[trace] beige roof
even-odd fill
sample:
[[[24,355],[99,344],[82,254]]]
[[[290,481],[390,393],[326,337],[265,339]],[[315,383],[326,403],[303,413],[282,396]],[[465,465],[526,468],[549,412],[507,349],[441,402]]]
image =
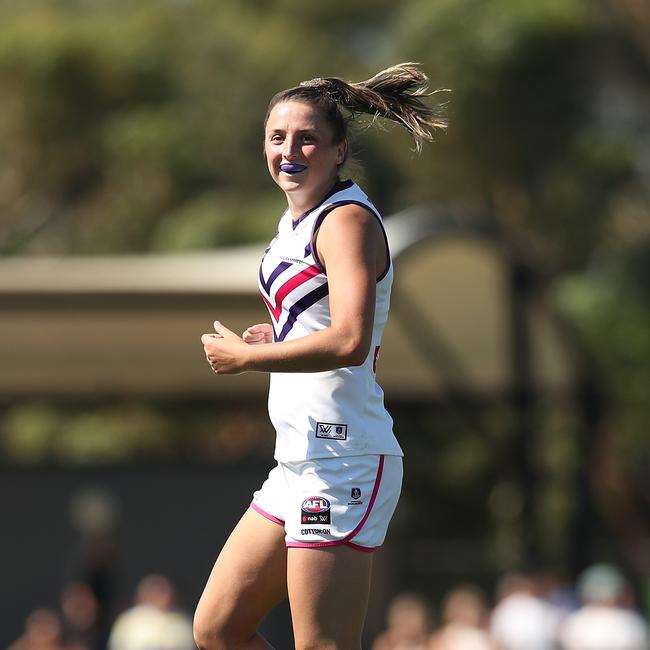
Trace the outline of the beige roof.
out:
[[[248,325],[268,319],[257,289],[258,266],[263,244],[196,254],[75,258],[11,258],[0,260],[0,340],[2,344],[0,391],[6,398],[35,395],[87,397],[121,395],[212,396],[218,398],[265,394],[268,379],[263,373],[248,373],[235,377],[215,377],[205,362],[199,339],[216,318],[239,333]],[[419,210],[386,220],[396,271],[391,317],[384,336],[378,376],[387,396],[396,399],[426,399],[440,397],[449,385],[471,395],[489,396],[504,393],[512,384],[508,262],[495,240],[463,231]],[[530,300],[527,317],[533,341],[533,378],[541,390],[563,390],[572,384],[572,360],[541,294]]]

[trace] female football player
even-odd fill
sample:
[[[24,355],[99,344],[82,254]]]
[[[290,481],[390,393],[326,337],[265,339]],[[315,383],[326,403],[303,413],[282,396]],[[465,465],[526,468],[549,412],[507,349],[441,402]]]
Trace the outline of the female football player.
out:
[[[373,553],[382,543],[399,497],[402,477],[402,456],[375,374],[382,334],[388,315],[393,266],[380,213],[356,184],[345,179],[343,170],[348,154],[347,122],[362,113],[396,122],[412,133],[416,149],[445,123],[425,102],[427,78],[415,64],[399,64],[361,83],[349,83],[337,78],[315,78],[273,96],[264,123],[264,152],[270,175],[286,196],[287,208],[260,264],[259,285],[271,322],[250,326],[241,338],[219,322],[201,338],[208,362],[218,375],[255,371],[270,372],[269,414],[276,431],[275,466],[222,549],[198,605],[195,617],[195,638],[200,650],[270,648],[257,632],[259,621],[288,594],[296,649],[359,649],[367,605]]]

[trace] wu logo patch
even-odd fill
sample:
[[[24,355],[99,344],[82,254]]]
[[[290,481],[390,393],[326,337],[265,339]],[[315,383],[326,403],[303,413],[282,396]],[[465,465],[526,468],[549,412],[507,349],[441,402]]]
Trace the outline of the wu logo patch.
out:
[[[355,500],[359,499],[361,496],[361,489],[359,488],[352,488],[351,491],[351,498]]]
[[[345,424],[330,423],[324,422],[318,422],[316,425],[316,432],[315,434],[317,438],[322,438],[340,440],[347,440],[347,425]]]

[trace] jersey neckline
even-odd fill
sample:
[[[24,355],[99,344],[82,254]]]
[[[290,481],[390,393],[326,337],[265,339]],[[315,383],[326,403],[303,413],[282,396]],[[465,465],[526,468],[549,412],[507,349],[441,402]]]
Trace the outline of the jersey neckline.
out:
[[[298,219],[294,220],[292,218],[292,229],[295,230],[299,224],[324,203],[335,194],[349,188],[354,184],[352,180],[348,180],[342,181],[338,178],[332,187],[319,203],[302,214]]]

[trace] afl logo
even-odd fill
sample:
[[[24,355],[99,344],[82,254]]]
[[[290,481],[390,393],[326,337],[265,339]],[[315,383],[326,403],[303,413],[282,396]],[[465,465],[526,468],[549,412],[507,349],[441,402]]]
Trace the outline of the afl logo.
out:
[[[318,514],[322,514],[328,512],[330,509],[331,505],[328,499],[318,496],[311,496],[303,501],[301,508],[304,512]]]

